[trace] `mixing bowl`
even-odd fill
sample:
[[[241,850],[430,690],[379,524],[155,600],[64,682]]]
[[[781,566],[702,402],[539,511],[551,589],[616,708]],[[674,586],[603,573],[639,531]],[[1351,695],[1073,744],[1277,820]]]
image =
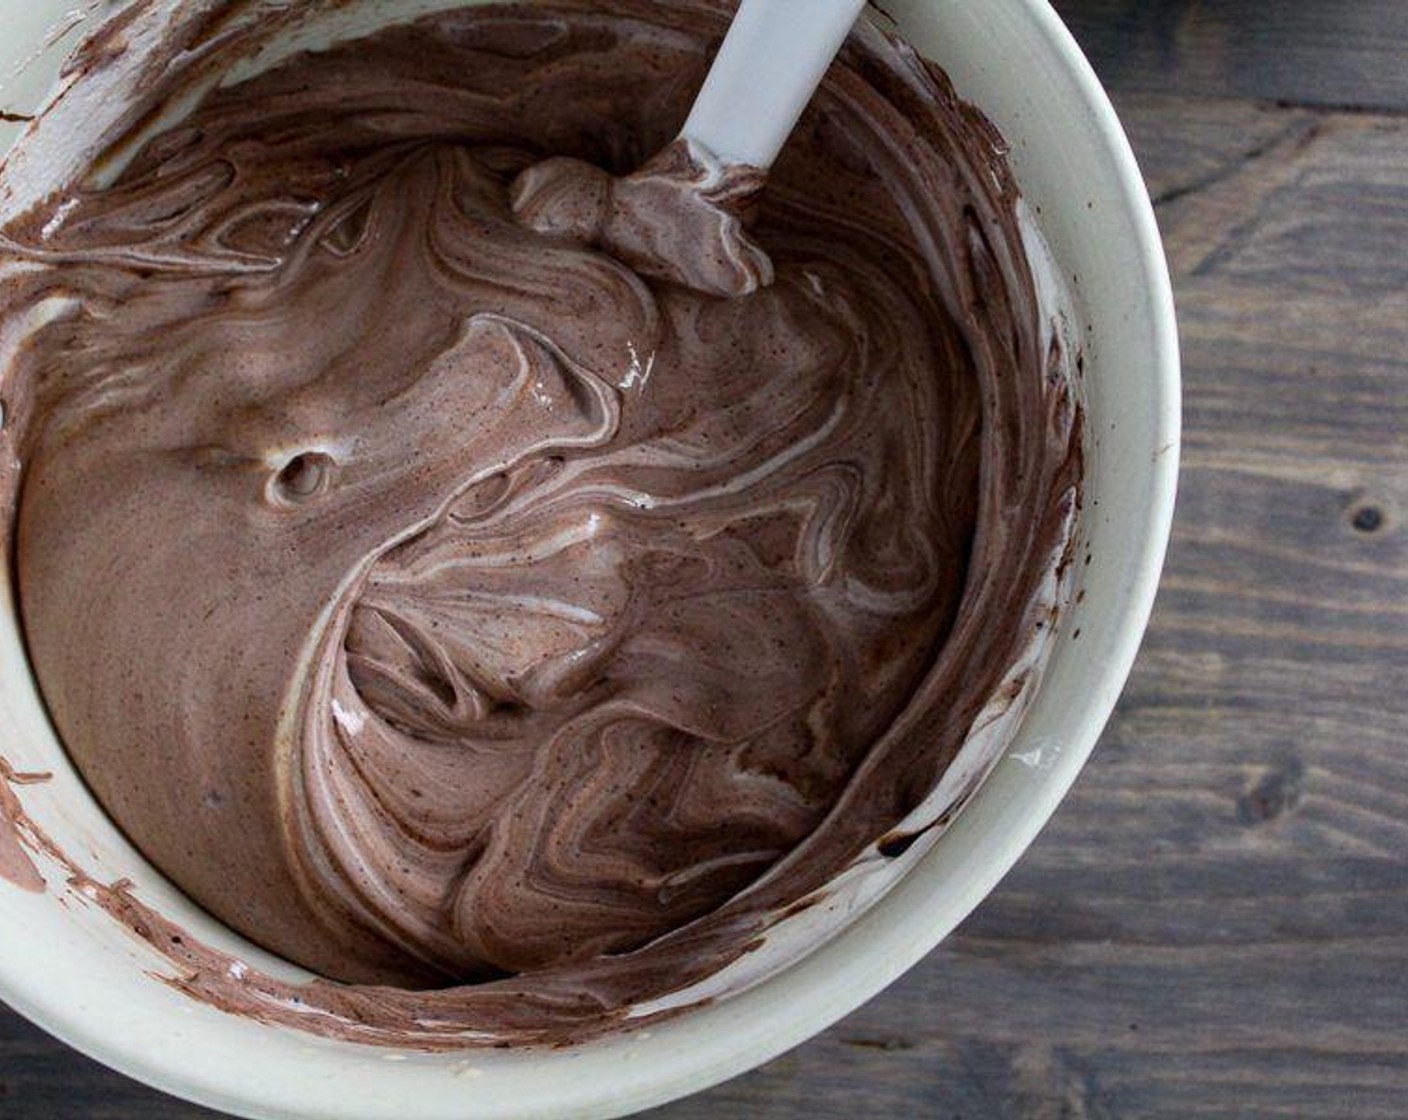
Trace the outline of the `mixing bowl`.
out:
[[[1050,817],[1085,763],[1126,679],[1149,614],[1170,526],[1178,458],[1179,404],[1177,341],[1167,273],[1147,193],[1115,114],[1078,48],[1045,0],[885,0],[884,9],[906,39],[948,71],[960,94],[981,108],[1011,142],[1011,165],[1064,283],[1070,329],[1083,354],[1086,445],[1084,504],[1073,576],[1079,601],[1061,615],[1046,677],[1005,757],[934,846],[918,855],[897,885],[833,936],[747,989],[643,1030],[556,1050],[475,1050],[435,1054],[335,1041],[221,1012],[160,982],[173,967],[82,896],[83,882],[67,883],[51,861],[37,860],[50,882],[41,894],[0,879],[0,998],[52,1033],[98,1060],[160,1089],[241,1116],[295,1120],[423,1120],[618,1116],[693,1092],[764,1062],[821,1030],[881,990],[942,940],[994,887]],[[25,656],[8,570],[0,586],[0,753],[11,775],[47,771],[51,780],[23,785],[1,778],[16,805],[100,882],[131,879],[147,903],[210,944],[280,977],[304,975],[235,935],[192,905],[127,843],[77,777],[47,719]],[[8,147],[53,86],[63,57],[93,23],[120,5],[53,0],[0,0],[0,107],[7,111],[0,144]],[[449,5],[447,0],[340,4],[346,24],[363,28]],[[43,159],[11,161],[9,206],[63,168],[62,136]],[[100,117],[107,107],[95,101],[80,111]]]

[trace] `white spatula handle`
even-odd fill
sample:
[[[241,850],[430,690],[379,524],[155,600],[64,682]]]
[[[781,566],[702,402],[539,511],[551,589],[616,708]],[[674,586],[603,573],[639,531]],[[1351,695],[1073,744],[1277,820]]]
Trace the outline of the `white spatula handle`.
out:
[[[766,169],[773,163],[860,12],[866,0],[743,0],[680,136],[698,143],[725,162],[746,164]]]

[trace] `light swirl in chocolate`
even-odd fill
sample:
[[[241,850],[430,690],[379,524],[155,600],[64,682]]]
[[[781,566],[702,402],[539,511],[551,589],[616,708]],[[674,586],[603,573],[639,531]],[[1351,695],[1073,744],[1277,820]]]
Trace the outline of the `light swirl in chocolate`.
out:
[[[996,137],[909,53],[877,36],[849,52],[774,174],[749,235],[642,206],[644,226],[569,228],[515,213],[543,156],[567,156],[622,174],[659,149],[678,126],[720,27],[718,5],[610,4],[478,9],[380,33],[208,96],[182,126],[151,141],[115,183],[10,222],[6,320],[37,324],[11,373],[25,470],[18,529],[19,580],[32,656],[59,731],[104,805],[150,858],[210,911],[266,946],[341,981],[474,986],[418,997],[505,1031],[611,1012],[695,980],[735,957],[789,904],[820,888],[926,797],[1033,633],[1036,595],[1068,531],[1079,444],[1067,382],[1039,315]]]

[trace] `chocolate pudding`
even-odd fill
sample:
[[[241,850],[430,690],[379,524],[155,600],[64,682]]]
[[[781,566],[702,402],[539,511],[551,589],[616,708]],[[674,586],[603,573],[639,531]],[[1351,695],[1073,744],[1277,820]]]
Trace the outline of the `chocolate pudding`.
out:
[[[726,26],[727,4],[608,1],[468,7],[293,57],[243,82],[204,90],[180,122],[140,135],[115,175],[95,174],[6,219],[0,244],[0,327],[14,353],[3,375],[18,594],[34,668],[58,733],[103,807],[156,867],[236,932],[330,980],[300,988],[299,1001],[382,1041],[423,1034],[572,1039],[735,962],[851,867],[900,855],[913,836],[896,834],[983,725],[1025,702],[1072,528],[1081,454],[1068,357],[1039,302],[1000,136],[909,48],[873,29],[854,36],[769,176],[673,141]],[[279,1020],[278,982],[218,995],[196,973],[191,990],[249,1014]],[[202,65],[242,51],[240,37],[210,24]],[[1002,751],[1002,736],[968,760],[967,794]]]

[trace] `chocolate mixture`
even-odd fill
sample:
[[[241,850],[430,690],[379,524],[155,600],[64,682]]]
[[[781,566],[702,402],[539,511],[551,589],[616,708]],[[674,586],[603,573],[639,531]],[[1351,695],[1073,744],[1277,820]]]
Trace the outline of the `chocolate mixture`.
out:
[[[150,140],[110,187],[68,190],[3,227],[0,329],[24,337],[3,382],[20,488],[13,547],[31,659],[59,733],[102,804],[147,856],[197,901],[255,942],[338,981],[299,989],[299,999],[376,1036],[579,1037],[628,1007],[713,974],[874,846],[932,791],[1042,624],[1039,596],[1068,544],[1080,441],[1063,355],[1038,307],[999,139],[930,66],[874,30],[852,41],[765,186],[745,168],[719,178],[702,154],[670,146],[725,26],[725,4],[610,1],[471,8],[379,32],[207,95],[182,124]],[[281,986],[258,976],[222,1004],[278,1020]]]

